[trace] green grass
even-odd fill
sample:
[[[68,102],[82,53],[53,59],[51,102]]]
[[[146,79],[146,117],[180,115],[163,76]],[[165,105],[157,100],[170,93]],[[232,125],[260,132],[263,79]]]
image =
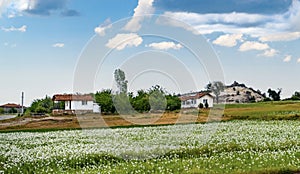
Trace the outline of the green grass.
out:
[[[241,104],[226,104],[225,109],[224,116],[228,117],[231,119],[251,119],[272,120],[300,120],[300,102],[296,101],[282,101],[278,102],[261,102],[257,103]]]

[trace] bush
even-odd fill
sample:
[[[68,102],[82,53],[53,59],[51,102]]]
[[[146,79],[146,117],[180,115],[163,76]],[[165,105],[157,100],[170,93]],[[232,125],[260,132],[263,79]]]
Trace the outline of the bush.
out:
[[[208,108],[209,106],[207,102],[205,104],[205,108]]]
[[[263,101],[267,102],[268,101],[272,101],[271,98],[267,97],[266,98],[265,97]]]
[[[201,102],[198,106],[199,109],[200,107],[200,109],[204,108],[204,106]]]
[[[51,113],[53,108],[53,103],[51,98],[47,96],[45,98],[41,99],[36,99],[33,101],[31,105],[26,112],[26,116],[27,115],[31,113],[43,113],[41,114]]]
[[[0,114],[4,114],[4,109],[2,108],[0,108]]]
[[[8,112],[12,114],[13,113],[17,113],[17,110],[15,108],[11,108]]]
[[[110,89],[105,89],[107,90],[102,90],[101,92],[97,92],[95,95],[95,98],[96,102],[100,107],[101,105],[101,112],[106,113],[115,113],[116,110],[114,106],[112,92]]]

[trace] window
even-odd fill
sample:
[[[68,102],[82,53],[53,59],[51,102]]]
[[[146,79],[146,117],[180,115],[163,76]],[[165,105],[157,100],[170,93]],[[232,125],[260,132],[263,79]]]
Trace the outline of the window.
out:
[[[203,102],[204,104],[209,102],[208,101],[207,99],[203,99]]]
[[[82,105],[87,105],[87,101],[82,101]]]

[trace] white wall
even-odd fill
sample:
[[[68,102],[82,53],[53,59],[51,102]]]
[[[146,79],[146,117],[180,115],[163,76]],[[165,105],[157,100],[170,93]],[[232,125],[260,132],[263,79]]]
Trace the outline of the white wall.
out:
[[[207,100],[209,107],[213,107],[213,98],[211,96],[207,95],[204,96],[199,99],[197,99],[197,108],[201,102],[205,108],[205,103],[203,101],[205,98]]]
[[[101,111],[100,107],[97,103],[93,103],[93,113],[100,113]]]
[[[190,104],[181,105],[181,108],[198,108],[198,107],[201,102],[204,106],[205,108],[205,103],[202,101],[205,99],[207,100],[209,107],[213,107],[213,98],[211,96],[207,95],[204,96],[199,99],[196,99],[196,101],[192,103],[192,100],[188,100],[184,102],[188,103],[187,102]]]
[[[71,110],[93,110],[94,107],[93,104],[95,102],[91,101],[87,101],[87,104],[85,105],[82,104],[82,101],[71,101]],[[65,110],[70,110],[70,105],[69,107],[70,101],[66,101],[65,104]]]

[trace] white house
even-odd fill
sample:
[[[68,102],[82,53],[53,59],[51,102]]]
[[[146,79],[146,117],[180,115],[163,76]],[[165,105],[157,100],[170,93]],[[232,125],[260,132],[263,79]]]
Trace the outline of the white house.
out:
[[[63,111],[62,111],[58,109],[54,109],[53,112],[58,114],[62,112],[65,113],[100,113],[100,108],[98,104],[94,103],[94,100],[92,96],[90,95],[82,95],[64,94],[58,94],[53,96],[52,100],[56,103],[60,102],[64,102],[65,103],[65,107]]]
[[[209,104],[208,105],[208,107],[213,107],[213,105],[214,97],[210,94],[207,92],[193,92],[195,93],[190,93],[184,94],[180,96],[181,104],[181,108],[198,108],[199,104],[202,103],[205,108],[205,103]]]

